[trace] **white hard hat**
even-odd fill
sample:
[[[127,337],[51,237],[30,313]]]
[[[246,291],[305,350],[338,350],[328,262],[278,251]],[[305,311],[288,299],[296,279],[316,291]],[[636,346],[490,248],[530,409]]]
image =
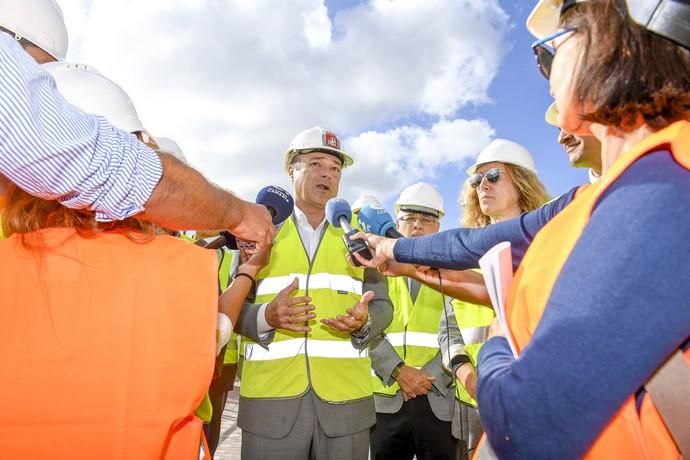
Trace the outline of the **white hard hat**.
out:
[[[17,39],[25,39],[42,49],[56,59],[61,60],[65,58],[68,46],[68,34],[61,9],[55,0],[0,0],[0,26],[14,33]]]
[[[558,30],[560,17],[561,13],[574,5],[589,0],[540,0],[530,14],[526,23],[527,29],[538,39],[546,37],[552,34]]]
[[[480,152],[474,165],[467,169],[467,173],[471,176],[475,173],[477,167],[483,164],[493,162],[498,162],[511,164],[523,167],[531,171],[536,174],[537,172],[533,158],[527,149],[521,145],[511,141],[503,139],[495,139],[490,143]]]
[[[186,164],[188,164],[186,157],[178,143],[171,139],[166,137],[156,137],[156,142],[159,146],[159,150],[172,154],[176,158]]]
[[[383,205],[380,200],[376,197],[372,195],[363,195],[358,198],[354,202],[351,207],[351,212],[355,213],[359,212],[364,206],[369,206],[374,207],[383,208]]]
[[[395,204],[395,211],[397,215],[402,210],[408,210],[418,212],[424,212],[434,214],[439,218],[444,216],[445,212],[444,207],[443,198],[436,188],[428,183],[420,182],[409,186],[403,190]]]
[[[103,116],[116,127],[124,131],[131,133],[145,130],[143,125],[131,100],[125,91],[117,84],[101,74],[93,68],[86,65],[63,62],[50,62],[42,66],[54,77],[58,89],[68,102],[75,105],[85,112]]]
[[[545,114],[545,121],[550,125],[558,127],[558,112],[555,101],[548,108]]]
[[[344,168],[353,164],[353,160],[342,147],[339,137],[333,132],[317,126],[300,132],[292,141],[285,154],[285,169],[287,170],[294,159],[299,153],[306,153],[305,151],[313,150],[331,154],[339,158],[342,162]]]

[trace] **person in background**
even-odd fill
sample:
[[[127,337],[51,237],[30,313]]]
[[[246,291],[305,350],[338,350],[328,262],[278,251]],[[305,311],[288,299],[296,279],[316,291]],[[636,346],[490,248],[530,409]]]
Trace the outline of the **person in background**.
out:
[[[568,156],[570,165],[576,168],[587,168],[590,183],[593,183],[601,177],[601,143],[597,138],[591,135],[576,135],[559,128],[558,142],[562,145]],[[545,115],[545,119],[547,123],[558,128],[557,120],[558,114],[555,102],[549,106]]]
[[[464,183],[459,202],[463,209],[461,224],[469,228],[478,228],[516,217],[522,213],[532,211],[543,205],[549,198],[537,175],[534,161],[531,155],[523,146],[508,140],[495,139],[481,151],[474,165],[467,169],[469,177]],[[442,317],[439,326],[439,340],[442,350],[450,352],[444,355],[444,363],[457,379],[456,396],[461,403],[459,412],[454,419],[454,430],[460,439],[467,440],[467,453],[472,452],[476,445],[482,432],[476,400],[477,358],[480,349],[488,335],[488,328],[495,316],[492,307],[459,299],[454,299],[450,310]]]
[[[393,459],[454,459],[458,457],[458,444],[452,435],[451,424],[455,402],[452,389],[452,378],[443,369],[438,340],[438,324],[449,298],[411,278],[402,276],[388,278],[388,290],[394,309],[394,318],[382,335],[373,340],[368,347],[372,362],[376,423],[371,432],[371,458],[378,460]],[[405,236],[419,236],[438,232],[444,212],[443,198],[431,184],[420,182],[404,189],[395,204],[398,231]]]

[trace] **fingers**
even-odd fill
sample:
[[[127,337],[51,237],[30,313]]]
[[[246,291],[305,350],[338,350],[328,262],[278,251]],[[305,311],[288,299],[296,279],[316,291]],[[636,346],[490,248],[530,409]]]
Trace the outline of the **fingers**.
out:
[[[356,330],[360,328],[359,323],[350,317],[340,315],[335,318],[327,318],[321,319],[321,322],[332,329],[342,332],[348,333]]]
[[[375,268],[378,266],[374,263],[375,257],[370,260],[363,258],[360,254],[356,253],[353,254],[354,257],[362,266],[370,268]]]
[[[299,278],[294,278],[291,283],[279,292],[277,297],[286,297],[288,296],[299,288]]]
[[[301,304],[306,304],[310,302],[311,298],[307,296],[301,296],[297,297],[290,297],[286,299],[285,298],[285,302],[286,306],[291,307]]]
[[[359,302],[360,305],[364,305],[368,306],[368,304],[373,298],[375,294],[374,291],[366,291],[362,296]]]

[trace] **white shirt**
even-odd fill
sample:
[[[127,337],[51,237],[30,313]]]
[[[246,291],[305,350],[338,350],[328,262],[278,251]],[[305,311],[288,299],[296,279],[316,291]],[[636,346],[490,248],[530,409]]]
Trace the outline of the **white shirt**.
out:
[[[304,247],[307,251],[310,260],[312,260],[315,254],[319,244],[322,231],[326,223],[325,217],[317,227],[313,228],[309,222],[305,214],[295,205],[294,213],[297,230]],[[275,329],[267,323],[265,317],[265,313],[268,303],[263,303],[258,312],[257,323],[257,327],[259,335],[262,339],[266,338],[266,334]],[[301,248],[296,248],[296,250],[301,250]]]

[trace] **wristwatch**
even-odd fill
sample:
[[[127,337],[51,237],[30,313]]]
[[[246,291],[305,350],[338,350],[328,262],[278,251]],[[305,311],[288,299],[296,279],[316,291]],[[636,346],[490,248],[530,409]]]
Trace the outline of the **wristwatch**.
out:
[[[404,362],[401,361],[393,370],[391,374],[391,376],[393,379],[397,379],[398,375],[399,377],[400,369],[404,366]]]

